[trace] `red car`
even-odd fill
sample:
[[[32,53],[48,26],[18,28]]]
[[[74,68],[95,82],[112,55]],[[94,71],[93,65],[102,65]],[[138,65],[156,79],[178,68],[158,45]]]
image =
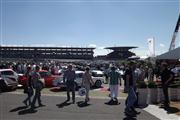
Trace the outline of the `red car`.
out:
[[[49,71],[45,70],[40,70],[39,72],[41,77],[44,78],[45,83],[45,87],[53,87],[52,81],[60,76],[55,76],[50,73]],[[19,84],[24,85],[22,86],[26,86],[27,80],[27,78],[23,75],[19,75],[19,81],[18,79]]]

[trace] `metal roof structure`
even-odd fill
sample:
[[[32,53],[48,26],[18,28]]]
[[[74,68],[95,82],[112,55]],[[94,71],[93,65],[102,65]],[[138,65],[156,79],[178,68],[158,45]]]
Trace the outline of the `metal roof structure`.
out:
[[[125,50],[134,49],[132,48],[137,48],[139,47],[131,46],[124,46],[120,47],[107,47],[104,49],[109,49],[118,51],[124,49]]]
[[[135,48],[138,48],[134,46],[121,46],[119,47],[107,47],[104,49],[109,49],[113,50],[113,51],[109,53],[106,57],[106,59],[113,60],[119,60],[128,59],[130,57],[135,56],[135,53],[134,53],[128,50]]]
[[[180,47],[176,48],[173,50],[167,52],[156,57],[156,59],[161,59],[174,60],[180,59]]]

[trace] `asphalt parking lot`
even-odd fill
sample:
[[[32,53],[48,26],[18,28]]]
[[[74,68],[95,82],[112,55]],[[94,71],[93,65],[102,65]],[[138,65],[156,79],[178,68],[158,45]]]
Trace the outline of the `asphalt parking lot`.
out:
[[[65,120],[124,120],[145,120],[143,119],[150,120],[159,120],[154,116],[141,109],[136,109],[141,112],[140,114],[133,118],[127,117],[124,113],[124,100],[120,99],[120,103],[121,104],[112,106],[104,104],[109,100],[107,99],[98,99],[92,98],[88,105],[84,105],[83,102],[84,98],[78,97],[76,99],[76,103],[74,104],[70,103],[72,102],[66,103],[63,102],[66,100],[66,97],[61,96],[48,96],[43,95],[42,98],[43,104],[47,105],[43,107],[36,108],[35,111],[30,111],[29,108],[25,107],[23,103],[22,102],[26,96],[22,94],[16,94],[11,92],[9,93],[1,93],[0,96],[0,119],[3,120],[54,120],[58,119]]]

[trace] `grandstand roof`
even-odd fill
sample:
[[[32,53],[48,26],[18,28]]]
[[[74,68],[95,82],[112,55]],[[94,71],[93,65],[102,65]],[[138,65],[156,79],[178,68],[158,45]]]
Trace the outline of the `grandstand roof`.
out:
[[[116,51],[123,49],[130,50],[128,49],[138,48],[134,46],[122,46],[120,47],[107,47],[104,49],[118,50]]]
[[[96,49],[92,47],[69,47],[55,46],[29,46],[15,45],[1,45],[0,47],[14,48],[33,48],[46,49]]]

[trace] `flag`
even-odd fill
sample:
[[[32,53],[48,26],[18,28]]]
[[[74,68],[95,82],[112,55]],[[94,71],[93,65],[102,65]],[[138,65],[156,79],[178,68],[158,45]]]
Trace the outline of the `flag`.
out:
[[[148,41],[148,45],[149,53],[149,57],[155,57],[155,42],[154,38],[149,38]]]

